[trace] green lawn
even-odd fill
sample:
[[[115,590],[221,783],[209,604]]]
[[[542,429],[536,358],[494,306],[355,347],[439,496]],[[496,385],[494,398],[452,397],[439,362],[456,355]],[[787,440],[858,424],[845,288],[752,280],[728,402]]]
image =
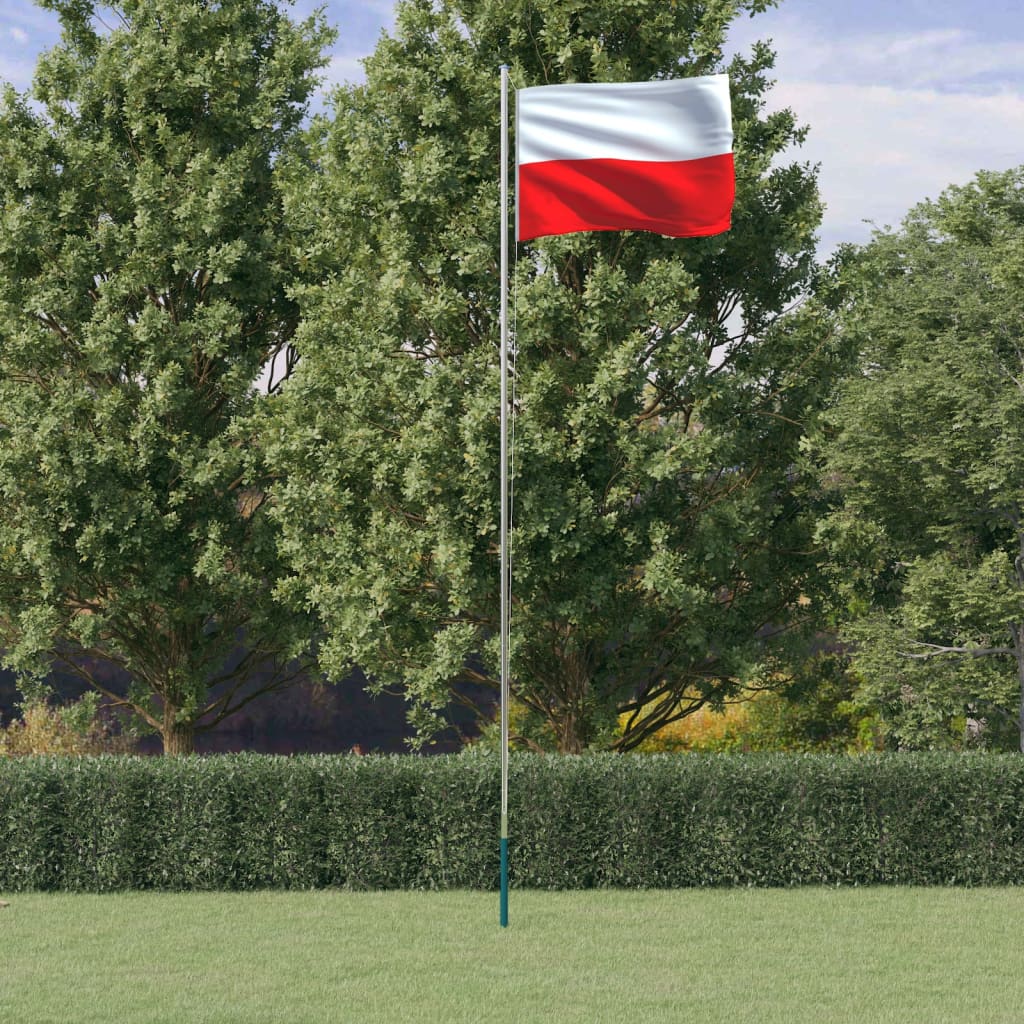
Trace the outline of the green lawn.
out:
[[[497,896],[477,893],[375,893],[133,894],[113,895],[13,894],[0,914],[0,1021],[4,1024],[215,1024],[318,1024],[322,1022],[580,1022],[636,1022],[872,1024],[962,1024],[1024,1021],[1024,972],[1020,968],[1024,889],[877,889],[525,892],[511,892],[511,928],[497,927]]]

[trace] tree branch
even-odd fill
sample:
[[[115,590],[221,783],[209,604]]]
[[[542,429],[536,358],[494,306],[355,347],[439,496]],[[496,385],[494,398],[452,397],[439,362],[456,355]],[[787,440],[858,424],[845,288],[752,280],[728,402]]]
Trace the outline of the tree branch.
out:
[[[1015,650],[1011,647],[977,648],[962,646],[949,646],[933,644],[921,641],[911,641],[914,646],[928,648],[925,652],[920,653],[898,652],[901,657],[918,660],[928,659],[945,655],[953,655],[977,658],[994,655],[1015,655]]]

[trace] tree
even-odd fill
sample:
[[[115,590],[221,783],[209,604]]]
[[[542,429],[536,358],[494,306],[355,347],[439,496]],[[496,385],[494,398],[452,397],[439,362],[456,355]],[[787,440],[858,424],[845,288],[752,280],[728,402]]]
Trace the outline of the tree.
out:
[[[857,349],[860,371],[843,384],[830,419],[833,434],[823,446],[825,473],[841,504],[822,528],[836,556],[835,567],[846,612],[843,634],[855,646],[854,665],[863,678],[862,697],[879,708],[897,742],[908,747],[962,743],[965,726],[997,745],[1018,733],[1024,750],[1024,430],[1024,168],[1003,173],[980,173],[970,185],[948,189],[936,202],[924,202],[910,213],[899,231],[879,231],[847,267],[848,301],[837,313],[837,327]]]
[[[764,116],[762,99],[773,54],[762,44],[731,61],[739,197],[730,234],[684,241],[631,232],[575,234],[523,244],[515,267],[515,382],[512,672],[516,697],[567,752],[597,746],[629,749],[662,726],[772,670],[808,612],[798,604],[814,566],[798,444],[832,370],[829,347],[808,348],[809,335],[775,323],[809,286],[819,205],[813,168],[796,164],[773,166],[781,150],[804,137],[790,111]],[[718,72],[727,25],[736,16],[765,9],[761,0],[715,3],[596,0],[410,0],[399,5],[395,30],[366,62],[366,83],[336,92],[333,121],[319,126],[317,187],[292,194],[289,213],[305,227],[301,257],[323,280],[300,291],[299,369],[279,398],[273,457],[285,479],[274,489],[275,509],[295,576],[281,585],[281,594],[324,617],[321,665],[336,677],[354,662],[369,671],[376,687],[403,686],[424,742],[460,679],[495,685],[498,593],[498,66],[507,60],[515,86],[569,81],[642,80]]]
[[[265,397],[253,386],[265,363],[289,344],[298,318],[286,289],[294,273],[275,163],[294,144],[329,34],[317,18],[295,24],[270,1],[126,0],[106,9],[90,0],[46,0],[64,27],[61,44],[40,58],[31,101],[6,87],[0,109],[0,639],[5,665],[39,677],[56,661],[69,665],[112,701],[129,707],[162,736],[166,753],[190,752],[195,731],[210,727],[261,693],[287,685],[295,676],[309,626],[273,603],[270,590],[282,574],[266,504],[267,474],[253,440]],[[90,659],[121,666],[133,679],[127,695],[112,692],[85,663]]]

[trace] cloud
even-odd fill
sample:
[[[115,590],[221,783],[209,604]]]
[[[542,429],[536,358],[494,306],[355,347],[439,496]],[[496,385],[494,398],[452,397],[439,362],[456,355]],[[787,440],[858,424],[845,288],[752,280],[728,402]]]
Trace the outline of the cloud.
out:
[[[742,48],[755,38],[770,37],[778,56],[774,77],[777,83],[767,96],[769,108],[790,107],[810,130],[806,144],[788,158],[820,163],[820,190],[826,205],[820,250],[824,255],[842,241],[867,241],[872,228],[863,221],[896,226],[912,205],[939,195],[948,185],[967,183],[980,169],[1001,170],[1024,163],[1024,42],[1011,39],[982,43],[974,33],[958,28],[913,32],[824,34],[811,26],[782,21],[766,32],[752,27],[734,34],[733,47]]]
[[[362,83],[365,79],[365,71],[363,67],[364,56],[346,55],[333,55],[324,73],[324,83],[323,88],[329,90],[336,85],[346,83]]]
[[[330,111],[329,99],[336,87],[346,84],[362,84],[365,80],[365,71],[362,64],[364,57],[350,54],[332,56],[327,67],[320,72],[322,80],[310,103],[310,113],[320,114]]]
[[[820,163],[820,188],[827,205],[821,248],[826,251],[842,240],[865,241],[872,230],[862,221],[871,220],[879,226],[898,224],[910,207],[928,198],[936,198],[948,185],[966,183],[980,170],[1002,170],[1024,163],[1024,95],[1006,93],[990,96],[806,81],[786,81],[773,89],[772,106],[790,106],[811,129],[806,144],[798,151],[799,159]]]
[[[34,61],[18,58],[14,58],[0,52],[0,83],[10,83],[20,92],[27,90],[31,83],[35,68]]]
[[[59,37],[59,20],[53,12],[42,9],[24,0],[2,5],[0,12],[0,80],[11,83],[21,92],[29,88],[34,73],[36,58],[41,51],[54,45]]]
[[[952,92],[983,90],[1020,81],[1021,69],[1024,65],[1024,40],[985,41],[967,30],[949,29],[889,35],[871,33],[837,40],[800,30],[777,33],[774,40],[780,55],[779,72],[833,82],[881,82],[903,88],[928,88]]]

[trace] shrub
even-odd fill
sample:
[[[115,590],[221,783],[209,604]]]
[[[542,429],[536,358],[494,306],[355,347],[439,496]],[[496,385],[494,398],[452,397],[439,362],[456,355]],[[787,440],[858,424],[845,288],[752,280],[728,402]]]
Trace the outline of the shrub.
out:
[[[22,717],[0,728],[0,757],[14,757],[45,754],[90,755],[105,753],[124,753],[131,749],[136,737],[118,729],[109,717],[104,717],[100,711],[97,694],[88,694],[79,701],[61,706],[54,706],[41,699],[28,700],[21,708]]]
[[[639,888],[742,885],[933,884],[995,885],[1024,884],[1024,759],[1011,755],[871,754],[855,758],[830,755],[550,756],[516,753],[510,761],[511,876],[514,886],[540,888],[632,887]],[[212,757],[34,757],[0,760],[0,891],[149,889],[234,890],[265,888],[494,888],[498,883],[499,768],[496,756],[476,753],[429,758],[332,756],[274,757],[247,754]]]

